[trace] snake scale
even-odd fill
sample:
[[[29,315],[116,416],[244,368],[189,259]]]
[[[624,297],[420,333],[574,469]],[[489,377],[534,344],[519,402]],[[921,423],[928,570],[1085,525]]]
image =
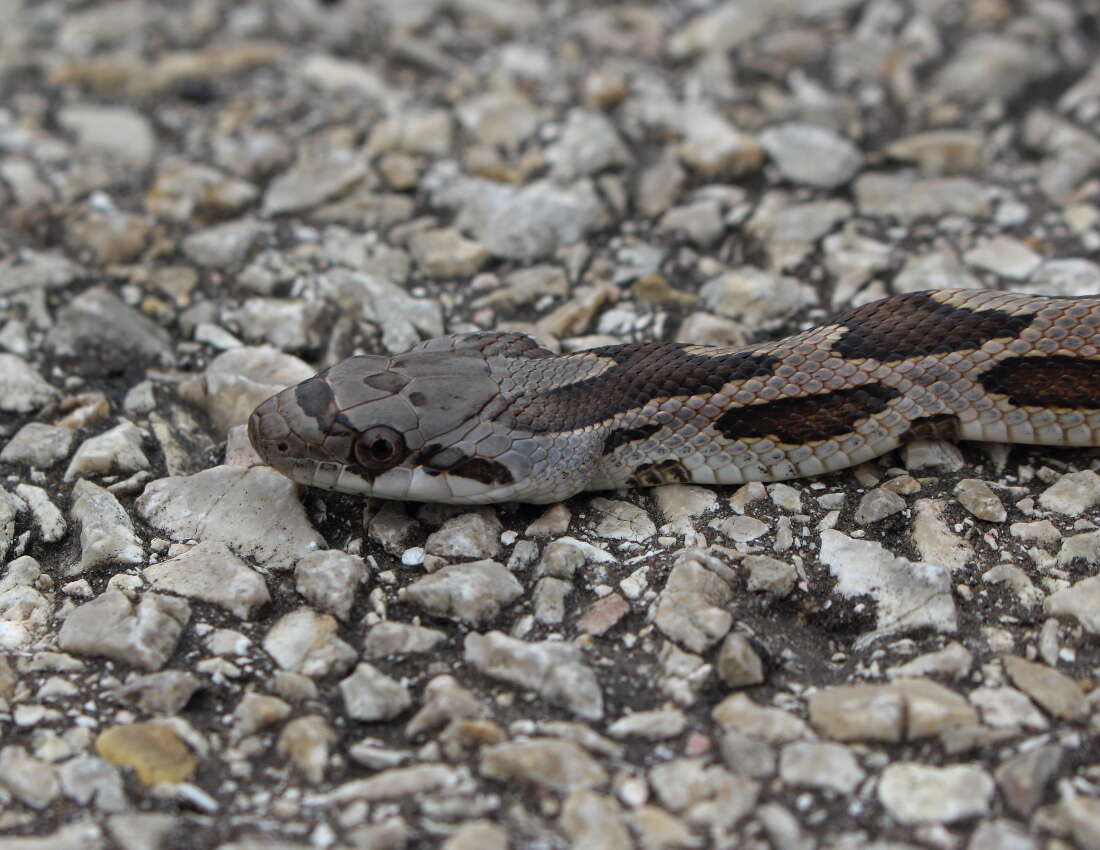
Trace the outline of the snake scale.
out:
[[[312,486],[394,499],[451,503],[554,502],[584,490],[679,483],[726,484],[819,475],[876,458],[918,435],[1069,447],[1100,445],[1100,297],[1059,298],[980,290],[938,290],[893,296],[852,309],[830,322],[780,340],[733,348],[662,342],[629,343],[555,355],[520,333],[490,332],[448,336],[423,342],[405,354],[353,356],[266,400],[251,414],[248,429],[252,444],[264,461],[296,481]]]

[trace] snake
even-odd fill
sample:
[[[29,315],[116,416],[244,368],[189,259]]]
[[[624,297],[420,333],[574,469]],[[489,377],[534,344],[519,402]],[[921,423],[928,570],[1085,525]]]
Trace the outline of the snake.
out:
[[[487,331],[432,338],[399,355],[353,355],[258,404],[248,421],[249,439],[262,461],[302,485],[387,499],[462,504],[557,502],[584,491],[676,484],[726,485],[817,476],[871,461],[911,440],[932,438],[1067,447],[1100,446],[1100,296],[1060,297],[977,289],[947,289],[897,294],[856,306],[828,322],[782,339],[730,347],[656,341],[631,342],[556,354],[520,332]]]

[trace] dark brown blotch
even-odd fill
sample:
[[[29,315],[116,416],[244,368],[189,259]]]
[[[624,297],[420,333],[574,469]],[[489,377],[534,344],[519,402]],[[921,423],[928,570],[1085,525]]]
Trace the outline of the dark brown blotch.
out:
[[[816,395],[782,399],[770,402],[730,409],[715,421],[714,428],[730,440],[768,437],[777,439],[781,443],[794,445],[831,438],[851,432],[860,421],[885,410],[890,401],[899,397],[899,391],[881,384],[869,384]]]
[[[896,362],[910,358],[976,349],[992,339],[1017,337],[1036,318],[1033,313],[1015,315],[1001,310],[974,310],[942,303],[923,291],[869,303],[837,318],[835,322],[848,330],[832,347],[840,356],[851,359],[870,358],[883,362]]]
[[[639,487],[658,486],[666,484],[682,484],[691,482],[691,476],[687,469],[679,461],[672,459],[666,459],[658,462],[643,464],[637,467],[628,480],[628,485]]]
[[[324,421],[330,418],[336,411],[334,392],[322,373],[299,384],[295,389],[295,399],[303,414],[314,419]]]
[[[411,404],[416,407],[425,407],[428,403],[428,399],[424,393],[418,391],[414,391],[408,394],[408,399]]]
[[[644,441],[662,429],[661,424],[651,424],[633,428],[617,429],[609,432],[605,440],[602,454],[606,456],[622,446],[630,443]]]
[[[1100,409],[1100,361],[1059,355],[1041,357],[1015,357],[1004,360],[980,376],[979,381],[988,393],[1006,395],[1013,405],[1087,409]]]
[[[908,431],[905,436],[909,440],[940,440],[955,441],[959,439],[959,422],[958,417],[952,414],[941,414],[922,417],[913,420]]]
[[[732,381],[771,376],[780,361],[775,356],[745,352],[722,354],[702,354],[685,351],[685,344],[654,342],[628,344],[599,348],[571,356],[608,358],[613,364],[601,374],[546,391],[536,392],[514,399],[508,414],[511,423],[534,432],[572,430],[604,422],[620,414],[640,408],[650,401],[713,394]]]

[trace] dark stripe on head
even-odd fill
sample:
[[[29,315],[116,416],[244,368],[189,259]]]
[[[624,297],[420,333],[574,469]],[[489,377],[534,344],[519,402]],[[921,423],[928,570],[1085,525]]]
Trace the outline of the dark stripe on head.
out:
[[[663,484],[686,483],[691,482],[691,476],[687,469],[678,461],[673,459],[667,459],[658,462],[641,465],[635,469],[627,482],[629,486],[658,486]]]
[[[303,414],[309,417],[323,421],[327,421],[336,411],[334,394],[330,386],[323,376],[325,372],[298,384],[294,391],[296,401],[300,407]]]
[[[478,481],[485,484],[514,484],[514,477],[509,469],[501,463],[488,459],[469,456],[454,446],[444,448],[438,444],[430,444],[423,447],[414,459],[414,463],[421,465],[429,475],[438,475],[445,472]]]
[[[630,443],[643,441],[652,436],[663,427],[659,424],[651,424],[634,428],[614,430],[608,433],[604,443],[602,454],[606,456],[622,446]]]
[[[378,390],[395,394],[401,391],[408,383],[410,379],[405,376],[393,371],[385,371],[369,375],[363,379],[366,385]]]
[[[988,393],[1005,395],[1013,405],[1071,408],[1100,409],[1100,360],[1055,355],[1046,357],[1015,357],[1004,360],[980,376],[979,381]]]
[[[785,444],[796,444],[825,439],[851,432],[858,422],[884,410],[889,401],[899,397],[900,392],[881,384],[869,384],[858,387],[843,389],[832,392],[796,398],[787,398],[765,403],[730,409],[715,421],[714,428],[730,440],[757,437],[772,437]]]
[[[569,430],[603,422],[621,413],[639,408],[652,400],[715,393],[730,381],[771,376],[780,361],[776,357],[748,352],[708,355],[685,352],[683,343],[635,343],[599,348],[573,356],[593,356],[610,359],[614,364],[601,374],[544,392],[535,392],[515,399],[505,416],[511,423],[535,432]]]
[[[326,377],[327,370],[295,386],[293,391],[295,399],[303,414],[315,421],[319,430],[326,436],[355,436],[359,431],[349,419],[346,413],[337,408],[334,393]]]
[[[991,339],[1017,337],[1036,317],[1033,313],[1017,315],[994,309],[976,311],[942,303],[922,291],[870,303],[837,318],[835,322],[848,330],[832,347],[840,356],[851,359],[870,358],[883,362],[895,362],[914,357],[977,349]]]

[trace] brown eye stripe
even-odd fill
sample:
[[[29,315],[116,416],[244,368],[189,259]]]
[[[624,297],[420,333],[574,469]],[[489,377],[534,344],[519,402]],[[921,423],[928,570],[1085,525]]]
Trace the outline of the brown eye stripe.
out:
[[[484,458],[470,457],[455,446],[444,448],[438,444],[430,444],[421,449],[414,459],[415,464],[422,465],[428,474],[435,476],[445,472],[478,481],[485,484],[509,484],[514,482],[514,477],[509,469],[501,463]]]
[[[1059,355],[1043,357],[1017,357],[1004,360],[980,376],[979,381],[986,392],[1005,395],[1014,406],[1043,406],[1069,408],[1100,409],[1100,361]]]
[[[870,358],[885,363],[923,356],[976,349],[992,339],[1017,337],[1036,318],[1034,313],[1014,314],[995,309],[973,310],[943,303],[925,293],[913,293],[862,306],[838,318],[835,322],[847,329],[843,336],[831,346],[842,357],[851,359]]]
[[[437,443],[430,443],[421,448],[414,459],[416,465],[424,466],[427,472],[434,475],[449,470],[462,461],[467,460],[469,456],[455,446],[445,447]]]
[[[514,476],[508,468],[499,462],[483,458],[467,458],[454,466],[449,470],[450,474],[474,480],[487,485],[505,485],[514,483]]]
[[[585,355],[613,360],[613,364],[600,374],[543,392],[522,396],[514,400],[509,411],[509,421],[517,426],[536,432],[576,429],[606,421],[618,414],[641,408],[651,400],[683,397],[716,392],[729,382],[772,375],[780,360],[774,356],[747,352],[707,356],[686,352],[683,343],[638,343],[594,349]]]
[[[734,440],[750,437],[773,437],[786,444],[797,444],[825,439],[851,432],[856,423],[884,410],[890,401],[899,397],[898,391],[881,384],[868,384],[863,386],[797,398],[782,399],[766,403],[731,409],[716,420],[714,428],[725,437]]]

